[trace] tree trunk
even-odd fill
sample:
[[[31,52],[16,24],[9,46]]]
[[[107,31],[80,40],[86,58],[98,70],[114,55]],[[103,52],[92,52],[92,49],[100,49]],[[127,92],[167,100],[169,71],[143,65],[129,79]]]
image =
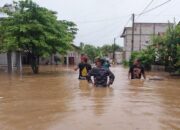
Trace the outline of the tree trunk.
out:
[[[22,65],[21,52],[17,51],[16,54],[16,62],[17,70],[20,74],[22,71]]]
[[[7,61],[8,73],[12,73],[13,66],[12,65],[12,52],[7,52]]]
[[[38,74],[39,72],[39,57],[32,54],[31,57],[31,67],[34,74]]]

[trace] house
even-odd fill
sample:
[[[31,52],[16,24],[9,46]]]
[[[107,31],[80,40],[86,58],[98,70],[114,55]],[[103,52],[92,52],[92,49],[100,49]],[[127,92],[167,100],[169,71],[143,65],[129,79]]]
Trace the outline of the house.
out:
[[[73,44],[72,45],[72,50],[68,51],[66,55],[63,56],[64,58],[63,62],[64,60],[64,64],[69,65],[76,65],[80,62],[81,56],[80,52],[80,48],[76,46]]]
[[[62,55],[63,54],[57,54],[59,53],[54,54],[47,58],[40,58],[40,64],[57,64],[56,59],[57,59],[60,64],[69,65],[75,65],[79,63],[80,61],[80,56],[81,58],[80,53],[80,48],[73,44],[71,44],[71,48],[72,46],[71,50],[68,50],[66,54]],[[24,59],[26,58],[21,58]]]
[[[0,68],[5,68],[5,70],[8,66],[8,71],[10,71],[10,73],[13,69],[14,68],[21,70],[22,70],[22,65],[29,65],[31,60],[28,54],[26,53],[25,52],[20,54],[19,52],[13,52],[11,53],[0,53]],[[75,65],[79,63],[80,61],[80,52],[78,47],[72,44],[72,49],[66,52],[68,53],[64,55],[57,54],[59,53],[55,54],[54,54],[47,58],[42,58],[41,56],[39,63],[42,65],[49,64],[54,65],[52,64],[57,64],[56,60],[54,59],[58,59],[59,60],[61,64],[70,65]],[[9,67],[8,65],[9,63]]]
[[[151,39],[156,35],[165,33],[168,28],[169,27],[171,23],[134,23],[134,40],[133,38],[134,43],[132,46],[132,27],[125,27],[121,36],[123,39],[124,37],[124,59],[128,61],[130,58],[132,50],[135,51],[139,51],[143,49],[146,49],[147,46],[151,44]],[[133,45],[133,49],[132,47]]]
[[[107,57],[103,57],[110,62],[110,63],[121,64],[123,60],[123,52],[121,51],[115,51],[114,54],[114,62],[113,59],[113,53],[109,53]]]
[[[0,67],[7,67],[5,66],[9,65],[8,67],[8,71],[11,71],[14,66],[15,68],[15,66],[19,69],[21,69],[21,60],[20,53],[18,52],[13,52],[11,53],[0,53]],[[1,8],[7,9],[11,11],[13,11],[16,9],[12,6],[14,5],[8,4],[6,4],[2,7],[0,7]],[[8,16],[6,13],[0,12],[0,22],[5,18],[9,17]],[[1,40],[0,42],[1,45]],[[1,36],[0,38],[1,39]]]

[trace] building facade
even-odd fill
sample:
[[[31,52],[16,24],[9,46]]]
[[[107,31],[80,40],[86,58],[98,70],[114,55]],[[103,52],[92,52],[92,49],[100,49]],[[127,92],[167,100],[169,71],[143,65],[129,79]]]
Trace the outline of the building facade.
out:
[[[54,65],[60,64],[65,65],[77,65],[80,61],[80,53],[76,51],[68,51],[66,55],[62,55],[57,53],[58,54],[54,54],[47,58],[40,58],[40,64],[43,65],[49,65],[47,64]],[[56,60],[57,59],[59,60]]]
[[[72,50],[67,51],[66,55],[62,55],[57,53],[58,54],[54,54],[49,57],[46,58],[40,57],[40,61],[38,62],[42,65],[46,65],[49,64],[53,65],[54,64],[60,64],[71,65],[75,65],[79,63],[80,61],[80,55],[81,55],[78,49],[79,48],[74,45],[72,45]],[[29,65],[31,62],[31,60],[28,54],[26,53],[21,53],[21,55],[20,56],[18,52],[12,52],[11,56],[10,57],[11,63],[12,65],[10,66],[14,67],[18,67],[16,66],[19,65],[19,62],[21,66],[24,65]],[[8,63],[8,58],[9,60],[7,53],[0,53],[0,67],[7,67]],[[57,63],[55,59],[58,59],[58,61]]]
[[[121,64],[123,61],[123,52],[121,51],[115,51],[114,54],[114,61],[113,58],[113,53],[109,53],[107,56],[103,57],[110,62],[112,64]]]
[[[123,32],[121,36],[123,39],[124,37],[124,59],[128,61],[130,58],[132,50],[135,51],[139,51],[143,49],[146,49],[147,46],[151,44],[151,39],[156,35],[165,33],[168,28],[170,24],[171,23],[134,23],[134,43],[132,46],[132,27],[125,27]],[[132,48],[133,45],[133,50]]]

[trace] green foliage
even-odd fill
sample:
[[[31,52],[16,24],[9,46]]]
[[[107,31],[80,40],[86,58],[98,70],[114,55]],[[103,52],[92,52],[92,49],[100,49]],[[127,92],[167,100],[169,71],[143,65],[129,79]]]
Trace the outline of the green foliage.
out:
[[[176,74],[180,74],[180,45],[177,45],[177,62],[174,64],[175,68],[175,72]]]
[[[171,72],[179,73],[180,71],[180,26],[179,24],[175,26],[170,24],[169,23],[169,27],[167,31],[164,35],[160,36],[154,36],[152,40],[152,44],[145,50],[143,50],[139,52],[133,52],[131,56],[130,63],[131,66],[133,62],[133,60],[137,58],[141,60],[144,65],[146,69],[150,69],[151,64],[165,65],[167,69]]]
[[[180,63],[179,65],[180,60],[179,57],[180,57],[179,53],[180,37],[180,25],[175,25],[177,26],[171,25],[169,25],[169,27],[166,33],[162,36],[158,36],[153,39],[153,45],[151,45],[151,48],[153,48],[157,51],[155,51],[156,59],[158,61],[162,64],[165,65],[168,70],[172,72],[178,70],[180,67]]]
[[[122,47],[119,46],[115,44],[114,46],[114,44],[110,45],[106,45],[108,44],[101,46],[103,47],[96,47],[92,45],[83,43],[81,41],[80,45],[81,53],[83,53],[87,55],[90,59],[92,61],[94,61],[95,58],[99,57],[103,58],[102,57],[108,56],[108,54],[113,53],[114,49],[116,51],[122,51]]]
[[[122,47],[118,46],[120,45],[114,44],[110,45],[106,44],[101,47],[102,54],[103,56],[107,56],[109,53],[113,53],[113,51],[122,51],[123,50]]]
[[[146,70],[150,70],[151,68],[151,66],[154,62],[155,55],[153,53],[153,49],[152,51],[149,47],[147,50],[143,50],[139,52],[133,52],[130,59],[129,64],[130,65],[132,65],[134,60],[136,59],[140,59],[142,64],[145,68]]]
[[[124,67],[128,67],[129,65],[129,61],[123,60],[122,63]]]
[[[87,55],[91,61],[95,61],[94,60],[98,55],[98,50],[95,46],[87,44],[85,45],[84,45],[83,49],[83,53]]]
[[[26,1],[21,1],[14,3],[15,5],[14,6],[16,10],[13,12],[6,10],[8,9],[3,10],[10,16],[7,18],[3,19],[1,23],[0,24],[0,28],[2,36],[2,44],[0,44],[0,49],[4,51],[17,51],[27,52],[31,55],[32,59],[32,61],[38,61],[36,58],[48,56],[52,54],[57,52],[60,53],[65,53],[69,49],[77,31],[76,25],[72,22],[63,20],[64,21],[58,21],[56,16],[56,12],[47,9],[39,6],[31,0],[24,0]],[[37,63],[32,63],[33,65],[37,65]]]

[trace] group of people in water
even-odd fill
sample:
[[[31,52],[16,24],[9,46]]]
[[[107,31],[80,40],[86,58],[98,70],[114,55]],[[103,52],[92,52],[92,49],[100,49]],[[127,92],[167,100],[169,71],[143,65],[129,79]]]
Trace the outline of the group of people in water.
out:
[[[115,77],[113,73],[111,71],[109,67],[110,67],[110,63],[106,60],[101,58],[96,58],[95,61],[95,67],[92,67],[91,64],[88,63],[88,58],[86,56],[82,56],[81,59],[81,61],[75,69],[76,72],[79,68],[79,80],[86,80],[90,83],[97,87],[107,87],[113,84]],[[137,58],[134,62],[134,64],[130,67],[128,77],[130,79],[141,79],[141,74],[146,80],[146,76],[145,73],[144,68],[141,64],[141,61],[138,59]],[[95,78],[93,79],[93,81],[91,77]],[[109,81],[108,79],[109,77]]]

